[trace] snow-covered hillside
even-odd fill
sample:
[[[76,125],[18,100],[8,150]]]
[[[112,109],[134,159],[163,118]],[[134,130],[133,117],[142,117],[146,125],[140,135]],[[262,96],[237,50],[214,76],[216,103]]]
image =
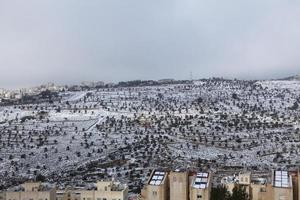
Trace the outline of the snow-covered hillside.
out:
[[[131,191],[138,190],[141,184],[146,178],[151,168],[158,167],[178,168],[191,167],[210,168],[216,170],[231,167],[246,167],[258,169],[283,168],[291,168],[299,165],[300,155],[299,109],[300,97],[300,81],[247,81],[210,79],[195,82],[194,84],[185,84],[157,86],[110,88],[79,92],[63,92],[59,94],[61,99],[52,103],[41,103],[0,107],[0,176],[1,184],[5,187],[42,174],[51,182],[55,182],[59,185],[70,184],[78,185],[84,182],[92,182],[98,179],[114,177],[128,183]]]

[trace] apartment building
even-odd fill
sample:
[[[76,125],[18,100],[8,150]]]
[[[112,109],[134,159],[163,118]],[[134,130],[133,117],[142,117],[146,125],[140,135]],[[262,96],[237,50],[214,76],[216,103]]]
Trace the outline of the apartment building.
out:
[[[141,199],[144,200],[167,200],[169,199],[169,195],[168,176],[168,172],[161,170],[153,170],[148,181],[146,185],[142,190],[141,193]]]
[[[118,182],[110,181],[98,181],[96,184],[96,188],[91,190],[81,189],[66,188],[65,190],[58,190],[54,187],[50,187],[46,185],[44,185],[40,182],[28,182],[24,184],[17,190],[11,191],[7,191],[4,193],[0,193],[1,200],[128,200],[128,186],[122,184]]]
[[[273,199],[276,200],[293,200],[293,189],[292,178],[288,171],[273,171],[272,176],[273,195]]]
[[[6,195],[6,200],[56,200],[56,192],[55,188],[51,187],[47,186],[49,185],[44,185],[40,182],[28,182],[24,184],[23,184],[20,189],[12,191],[7,191],[5,195]]]
[[[6,193],[2,191],[0,191],[0,200],[6,200]]]
[[[96,184],[96,189],[94,190],[79,190],[78,193],[80,193],[80,200],[127,200],[128,198],[128,189],[127,185],[124,185],[118,182],[110,181],[98,181]]]
[[[179,170],[175,170],[177,171],[171,172],[169,174],[169,181],[170,195],[170,199],[175,200],[188,200],[189,194],[189,179],[188,172]]]
[[[249,196],[251,200],[299,200],[299,186],[298,181],[300,180],[297,172],[291,172],[278,170],[276,171],[272,171],[271,178],[269,177],[262,178],[252,177],[251,172],[243,172],[238,175],[239,176],[225,177],[222,179],[221,183],[225,185],[230,193],[236,185],[240,185],[244,187]]]
[[[169,172],[163,171],[153,170],[147,183],[142,190],[141,195],[141,200],[210,200],[211,182],[211,173],[180,170],[177,170]]]
[[[56,200],[80,200],[80,193],[81,195],[80,191],[72,188],[67,188],[64,190],[57,190],[56,193]]]
[[[197,172],[199,173],[195,173],[192,177],[189,194],[190,200],[208,200],[210,199],[211,185],[212,178],[211,173],[203,172]]]

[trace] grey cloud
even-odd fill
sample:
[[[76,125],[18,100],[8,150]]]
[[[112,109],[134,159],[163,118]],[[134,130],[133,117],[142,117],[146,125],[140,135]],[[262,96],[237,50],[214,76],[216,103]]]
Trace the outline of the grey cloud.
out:
[[[260,0],[244,1],[164,0],[145,1],[141,0],[92,0],[86,1],[80,0],[29,0],[25,1],[11,0],[1,0],[0,5],[0,87],[19,87],[38,84],[50,81],[60,83],[74,83],[86,80],[95,80],[114,81],[136,79],[158,79],[168,77],[183,79],[188,78],[191,71],[197,78],[216,76],[244,78],[269,78],[300,73],[300,58],[298,54],[300,50],[299,40],[300,24],[300,3],[291,0],[287,1],[274,0],[258,1]]]

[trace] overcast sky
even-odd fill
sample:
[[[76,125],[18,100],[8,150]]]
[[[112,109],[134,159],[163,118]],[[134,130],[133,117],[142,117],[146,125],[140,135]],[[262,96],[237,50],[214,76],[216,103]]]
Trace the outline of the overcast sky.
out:
[[[283,77],[300,73],[300,2],[295,0],[155,0],[0,0],[0,87],[24,87],[49,82],[53,82],[61,84],[100,80],[107,81],[114,81],[138,79],[156,79],[165,78],[188,79],[191,71],[194,78],[219,76],[233,78],[258,79]]]

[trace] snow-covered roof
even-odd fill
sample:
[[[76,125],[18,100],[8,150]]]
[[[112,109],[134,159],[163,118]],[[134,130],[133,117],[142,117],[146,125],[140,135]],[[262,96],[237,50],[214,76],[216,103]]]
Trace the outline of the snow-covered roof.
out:
[[[274,174],[274,179],[273,186],[278,187],[280,187],[285,188],[290,187],[289,180],[289,176],[287,171],[275,171]]]
[[[208,187],[209,179],[209,173],[203,172],[199,172],[201,173],[197,173],[197,175],[194,180],[193,185],[194,188],[200,189],[204,189]]]
[[[149,184],[152,185],[161,185],[166,175],[166,172],[159,171],[155,171],[155,172],[151,178]]]

